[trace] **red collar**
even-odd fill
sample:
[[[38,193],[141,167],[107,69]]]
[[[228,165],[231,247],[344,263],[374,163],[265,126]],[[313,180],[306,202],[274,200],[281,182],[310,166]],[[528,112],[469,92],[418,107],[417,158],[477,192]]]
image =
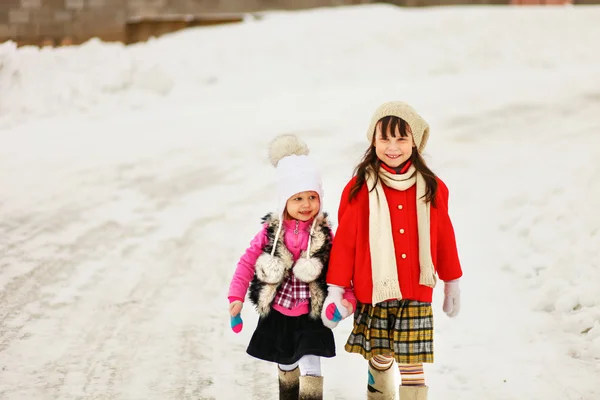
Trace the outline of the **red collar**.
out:
[[[407,172],[411,165],[411,161],[409,160],[408,160],[399,172],[395,169],[388,166],[384,163],[381,164],[381,167],[385,169],[387,171],[393,174],[404,174]]]

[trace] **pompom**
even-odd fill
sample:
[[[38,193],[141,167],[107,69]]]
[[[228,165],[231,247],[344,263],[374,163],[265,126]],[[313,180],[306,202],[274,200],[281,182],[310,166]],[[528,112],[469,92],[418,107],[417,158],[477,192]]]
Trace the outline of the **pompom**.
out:
[[[309,150],[306,144],[299,139],[295,134],[284,134],[276,137],[269,145],[269,158],[273,166],[277,166],[278,162],[283,158],[292,155],[309,155]]]
[[[303,282],[308,283],[312,282],[318,278],[321,273],[323,266],[321,262],[316,258],[309,258],[301,257],[296,263],[293,268],[293,272],[296,278]]]
[[[255,268],[257,276],[261,281],[270,284],[277,284],[281,282],[283,278],[286,269],[284,263],[278,258],[274,257],[269,254],[263,253],[258,258],[255,264]]]

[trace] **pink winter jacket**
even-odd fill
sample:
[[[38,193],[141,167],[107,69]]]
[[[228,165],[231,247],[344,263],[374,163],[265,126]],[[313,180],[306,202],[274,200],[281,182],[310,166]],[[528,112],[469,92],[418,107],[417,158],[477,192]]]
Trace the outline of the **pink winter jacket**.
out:
[[[254,276],[256,261],[263,251],[264,246],[268,243],[267,232],[267,225],[265,224],[260,232],[254,237],[246,251],[239,261],[230,285],[228,296],[229,301],[232,302],[237,300],[244,301],[249,285]],[[282,230],[285,244],[292,254],[295,262],[300,256],[302,251],[307,249],[308,239],[312,221],[284,220]],[[290,316],[297,316],[310,313],[308,301],[302,301],[290,310],[277,304],[273,304],[272,308],[285,315]],[[347,300],[356,308],[356,299],[351,288],[347,288],[344,297]],[[298,234],[293,233],[297,229]]]

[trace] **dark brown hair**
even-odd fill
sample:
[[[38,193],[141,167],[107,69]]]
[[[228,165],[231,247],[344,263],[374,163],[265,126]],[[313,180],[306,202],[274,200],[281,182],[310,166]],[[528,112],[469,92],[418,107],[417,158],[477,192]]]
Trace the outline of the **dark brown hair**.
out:
[[[349,202],[354,198],[362,187],[366,182],[367,171],[371,169],[378,172],[382,164],[381,160],[377,156],[375,149],[376,131],[377,123],[374,130],[370,147],[365,153],[361,161],[355,168],[354,173],[357,179],[350,191]],[[426,185],[425,198],[427,202],[431,202],[434,207],[438,183],[435,175],[429,168],[424,160],[415,147],[413,147],[412,155],[409,159],[416,169],[423,177]],[[401,137],[408,137],[407,127],[410,128],[404,119],[394,116],[386,116],[379,120],[378,125],[381,121],[381,130],[383,139],[387,139],[388,131],[392,137],[396,137],[396,133],[397,127]],[[375,179],[375,185],[379,178],[377,173]]]

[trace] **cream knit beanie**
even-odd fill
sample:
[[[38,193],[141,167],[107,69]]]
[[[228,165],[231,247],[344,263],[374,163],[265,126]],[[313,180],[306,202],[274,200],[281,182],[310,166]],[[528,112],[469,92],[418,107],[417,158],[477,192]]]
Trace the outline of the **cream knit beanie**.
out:
[[[422,153],[427,143],[429,136],[429,125],[411,106],[406,103],[398,101],[391,102],[387,102],[378,107],[373,116],[369,127],[367,131],[367,138],[371,144],[377,122],[382,118],[388,116],[395,116],[400,118],[407,122],[411,129],[414,141],[419,153]]]

